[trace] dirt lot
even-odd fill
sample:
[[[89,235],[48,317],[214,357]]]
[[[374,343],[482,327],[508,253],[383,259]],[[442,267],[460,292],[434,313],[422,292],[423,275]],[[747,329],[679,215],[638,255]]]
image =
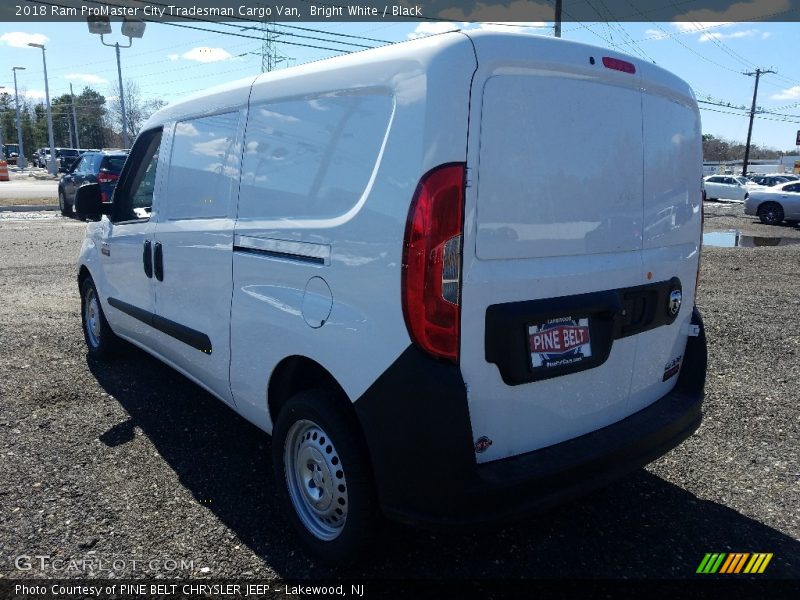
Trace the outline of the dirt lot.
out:
[[[73,266],[85,225],[53,215],[2,217],[0,212],[0,531],[0,577],[86,576],[85,572],[39,567],[19,571],[14,565],[17,555],[46,555],[61,559],[101,559],[108,569],[95,576],[246,576],[295,578],[333,574],[298,551],[287,523],[277,512],[272,476],[267,464],[270,439],[178,374],[138,350],[129,349],[112,364],[88,362],[80,330],[79,301]],[[698,302],[706,320],[710,356],[704,424],[690,440],[643,471],[587,498],[498,531],[440,534],[389,524],[370,564],[335,572],[339,575],[368,578],[691,577],[705,552],[774,552],[765,576],[800,578],[800,411],[798,407],[800,366],[800,245],[773,247],[704,249]],[[754,235],[800,238],[797,228],[762,226],[743,216],[741,205],[708,204],[705,223],[709,230],[738,229]],[[170,570],[167,560],[191,562],[191,566]]]

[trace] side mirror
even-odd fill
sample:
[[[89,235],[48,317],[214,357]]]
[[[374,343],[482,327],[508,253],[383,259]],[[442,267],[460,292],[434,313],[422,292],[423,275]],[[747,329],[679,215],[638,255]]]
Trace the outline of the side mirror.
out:
[[[100,219],[103,212],[102,197],[101,199],[100,185],[96,183],[90,183],[79,187],[76,193],[74,205],[76,214],[85,215],[88,219],[96,221]]]

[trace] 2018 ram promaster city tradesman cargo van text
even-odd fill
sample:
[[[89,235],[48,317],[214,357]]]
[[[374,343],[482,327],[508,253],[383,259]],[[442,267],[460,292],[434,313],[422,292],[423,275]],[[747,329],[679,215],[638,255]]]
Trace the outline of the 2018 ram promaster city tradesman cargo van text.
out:
[[[121,337],[163,360],[272,436],[273,463],[282,501],[304,544],[331,561],[351,556],[373,536],[380,515],[417,523],[457,524],[519,516],[582,493],[661,456],[691,434],[700,423],[707,350],[702,322],[694,303],[701,244],[701,148],[698,110],[689,85],[654,65],[591,46],[534,36],[454,32],[265,74],[190,98],[155,113],[135,141],[108,208],[93,185],[79,189],[76,209],[92,217],[78,262],[84,331],[90,354],[102,358]],[[560,140],[594,157],[577,172],[552,145]]]

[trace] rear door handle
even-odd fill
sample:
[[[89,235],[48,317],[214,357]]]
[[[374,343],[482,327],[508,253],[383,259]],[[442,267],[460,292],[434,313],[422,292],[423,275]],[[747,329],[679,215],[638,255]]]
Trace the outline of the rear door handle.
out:
[[[156,242],[154,249],[154,270],[155,276],[158,281],[163,281],[163,253],[162,246],[160,242]]]
[[[153,261],[151,244],[151,240],[145,240],[143,246],[143,265],[145,274],[148,278],[152,278],[153,274]]]

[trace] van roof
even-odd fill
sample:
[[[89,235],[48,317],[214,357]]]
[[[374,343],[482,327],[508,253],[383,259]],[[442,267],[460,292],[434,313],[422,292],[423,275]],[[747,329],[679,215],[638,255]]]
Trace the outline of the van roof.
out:
[[[471,44],[480,57],[482,48],[489,49],[510,45],[511,51],[524,52],[523,56],[557,64],[566,44],[576,47],[583,47],[589,55],[611,56],[635,63],[639,77],[654,87],[695,100],[689,85],[673,74],[655,65],[610,49],[561,39],[526,33],[509,33],[490,30],[455,30],[448,32],[360,51],[261,74],[253,75],[218,86],[214,86],[180,100],[160,110],[150,117],[143,129],[154,127],[173,120],[193,118],[246,105],[251,92],[259,88],[274,90],[276,99],[346,87],[360,87],[364,85],[363,75],[358,81],[343,73],[353,68],[381,64],[380,78],[385,85],[391,86],[393,73],[392,62],[398,71],[407,68],[409,60],[425,66],[437,57],[456,46]],[[370,79],[367,84],[373,85],[381,83]]]

